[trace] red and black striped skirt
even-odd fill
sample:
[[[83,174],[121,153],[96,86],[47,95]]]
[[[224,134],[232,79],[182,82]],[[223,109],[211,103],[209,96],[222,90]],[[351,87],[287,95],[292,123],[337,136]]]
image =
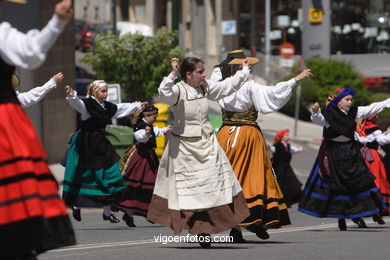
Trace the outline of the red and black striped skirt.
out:
[[[58,193],[58,185],[48,167],[46,154],[30,120],[18,103],[2,103],[0,107],[0,223],[0,232],[2,239],[0,246],[0,258],[2,259],[22,257],[26,255],[35,255],[50,249],[75,244],[74,233],[65,206]]]

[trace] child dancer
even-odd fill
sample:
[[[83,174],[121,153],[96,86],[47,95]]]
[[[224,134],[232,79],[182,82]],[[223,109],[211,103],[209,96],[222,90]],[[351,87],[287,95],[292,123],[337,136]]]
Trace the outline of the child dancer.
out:
[[[383,199],[379,191],[374,182],[374,177],[368,168],[360,152],[360,144],[354,140],[354,132],[356,128],[356,120],[360,118],[368,117],[377,113],[390,106],[390,99],[380,102],[374,103],[369,106],[363,107],[352,107],[352,99],[356,94],[355,90],[348,88],[341,88],[334,91],[331,95],[331,100],[324,111],[321,113],[318,102],[312,106],[312,114],[311,118],[313,122],[321,125],[326,128],[323,141],[320,148],[318,158],[318,163],[312,171],[305,186],[304,193],[298,206],[298,210],[304,213],[317,217],[327,217],[338,218],[339,230],[347,230],[345,219],[348,218],[354,219],[373,215],[379,212],[385,207]]]
[[[283,194],[286,203],[289,208],[291,205],[298,202],[300,198],[302,190],[301,188],[302,184],[301,183],[296,176],[290,164],[291,160],[293,154],[302,152],[303,148],[294,146],[289,143],[290,138],[288,129],[285,129],[278,132],[275,138],[274,144],[269,148],[273,155],[272,160],[272,164],[276,174],[278,183]]]
[[[114,104],[106,101],[108,93],[108,86],[104,80],[95,80],[90,84],[86,98],[81,100],[77,96],[77,92],[67,85],[66,88],[67,100],[72,107],[81,114],[82,125],[80,130],[72,137],[67,156],[63,192],[63,198],[68,206],[73,208],[73,216],[77,221],[81,221],[80,207],[103,207],[103,220],[118,224],[119,220],[111,212],[111,204],[123,201],[126,196],[127,186],[121,174],[118,162],[120,158],[109,141],[105,136],[105,126],[110,123],[112,119],[128,116],[140,109],[143,105],[139,102]]]
[[[156,144],[156,137],[168,134],[172,130],[172,126],[168,125],[167,127],[161,128],[153,125],[158,114],[158,108],[152,105],[148,105],[140,114],[134,128],[134,145],[129,148],[125,156],[122,172],[127,184],[131,190],[130,197],[116,206],[125,212],[123,219],[129,227],[135,227],[133,217],[133,213],[146,217],[148,212],[149,207],[152,196],[158,168],[159,162],[158,158],[155,152]]]
[[[178,58],[171,59],[172,70],[171,74],[163,79],[159,88],[159,96],[162,102],[172,105],[175,121],[174,126],[160,163],[153,195],[147,218],[151,221],[172,228],[175,234],[179,234],[182,229],[188,229],[190,234],[201,234],[198,241],[202,247],[211,247],[211,234],[221,232],[237,225],[248,216],[249,212],[238,181],[225,154],[219,145],[208,118],[208,100],[217,100],[227,96],[239,88],[249,74],[248,61],[243,61],[243,68],[233,76],[215,84],[205,80],[205,73],[204,62],[197,58],[192,57],[184,59],[180,69],[181,81],[176,84],[174,82],[179,70]]]
[[[374,122],[378,115],[374,115],[370,117],[358,120],[358,122],[355,134],[355,139],[363,144],[361,150],[366,163],[372,173],[375,177],[375,184],[379,189],[382,195],[385,200],[387,208],[380,213],[384,215],[389,215],[390,187],[390,183],[387,177],[386,170],[381,158],[378,152],[379,144],[380,143],[376,140],[380,140],[383,145],[383,133],[379,128]],[[380,214],[373,215],[373,220],[379,224],[385,224],[385,221],[381,218]]]
[[[58,84],[62,81],[64,77],[62,73],[60,72],[56,74],[55,74],[51,79],[42,86],[38,87],[36,87],[26,92],[20,93],[20,92],[16,90],[16,94],[18,99],[21,104],[22,107],[25,108],[33,105],[39,102],[52,90],[56,88]],[[15,79],[17,85],[13,87],[17,88],[19,84],[19,80],[15,74],[13,78],[14,79]]]
[[[251,215],[240,224],[256,234],[260,239],[268,239],[269,235],[265,229],[272,228],[278,228],[289,225],[290,221],[287,209],[283,196],[273,172],[266,145],[260,128],[257,123],[258,113],[270,113],[278,110],[287,102],[291,95],[293,87],[297,82],[306,79],[312,75],[310,68],[289,81],[281,82],[274,86],[262,86],[251,80],[246,80],[238,91],[218,101],[222,110],[223,124],[217,135],[219,143],[224,150],[241,185]],[[213,72],[211,78],[214,83],[236,74],[242,60],[247,58],[242,50],[230,51],[228,56]],[[230,231],[235,243],[245,243],[239,225]],[[252,57],[248,57],[251,64],[255,64],[260,60]]]
[[[25,34],[18,31],[6,22],[0,23],[0,158],[0,232],[1,236],[0,251],[0,259],[4,260],[15,259],[36,259],[36,255],[52,249],[75,244],[75,238],[65,206],[58,193],[58,184],[51,173],[47,163],[47,157],[42,144],[30,120],[21,107],[12,84],[12,76],[16,66],[28,69],[35,69],[43,63],[49,50],[54,43],[73,14],[70,0],[65,0],[58,3],[55,7],[54,15],[45,27],[41,30],[32,30]]]

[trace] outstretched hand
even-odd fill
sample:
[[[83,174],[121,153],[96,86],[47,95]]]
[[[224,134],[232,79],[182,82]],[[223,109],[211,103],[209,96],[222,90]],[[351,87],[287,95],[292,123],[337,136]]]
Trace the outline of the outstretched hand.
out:
[[[58,72],[60,73],[55,74],[52,78],[55,82],[57,85],[63,80],[64,76],[62,72]]]
[[[247,59],[245,59],[242,64],[242,67],[249,67],[249,60]]]
[[[313,104],[312,104],[311,108],[313,113],[317,113],[319,111],[320,107],[319,103],[317,102]]]
[[[295,77],[294,78],[297,83],[310,77],[313,77],[314,76],[311,71],[311,69],[306,69],[304,70],[299,74]]]
[[[74,95],[74,91],[68,84],[66,87],[65,85],[65,90],[68,97],[73,97]]]
[[[56,4],[54,13],[59,17],[64,20],[68,20],[72,18],[73,14],[72,1],[70,0],[62,0],[62,1],[57,4]]]

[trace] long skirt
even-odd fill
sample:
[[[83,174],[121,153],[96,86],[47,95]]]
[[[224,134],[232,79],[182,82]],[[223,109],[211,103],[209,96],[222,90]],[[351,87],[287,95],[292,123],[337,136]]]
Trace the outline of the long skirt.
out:
[[[187,229],[190,234],[199,234],[203,233],[212,234],[224,231],[236,226],[248,216],[249,212],[239,184],[225,154],[219,145],[215,135],[203,133],[202,137],[192,137],[188,138],[171,135],[160,162],[154,191],[147,218],[151,221],[171,228],[178,235],[182,229]]]
[[[146,217],[148,212],[153,193],[159,163],[158,158],[153,149],[146,149],[133,145],[127,152],[123,170],[123,176],[130,190],[129,194],[130,196],[124,201],[116,205],[117,208],[124,210],[130,210],[134,212],[134,214]]]
[[[382,215],[386,215],[388,216],[390,212],[390,184],[386,171],[384,164],[377,150],[375,149],[368,149],[370,150],[373,157],[373,161],[369,162],[367,159],[365,160],[368,167],[375,177],[375,183],[376,185],[379,189],[385,201],[386,205],[387,208],[382,211],[381,213]]]
[[[65,171],[63,191],[63,198],[67,206],[90,207],[101,207],[106,206],[123,201],[128,195],[128,191],[126,183],[122,176],[118,162],[106,169],[83,169],[78,166],[79,160],[79,155],[77,151],[79,132],[73,136],[68,150]]]
[[[355,142],[341,143],[331,142],[327,145],[322,143],[320,150],[319,155],[312,169],[305,186],[302,198],[298,206],[298,210],[304,213],[315,217],[324,218],[356,218],[370,216],[382,211],[386,207],[379,190],[374,183],[374,178],[365,163],[359,149],[359,144]]]
[[[58,193],[58,185],[47,164],[47,156],[30,120],[22,109],[19,104],[11,103],[0,104],[0,137],[0,232],[2,240],[0,244],[0,259],[13,259],[38,254],[51,249],[75,244],[75,239],[72,227],[68,217],[66,208]]]
[[[218,140],[222,148],[225,152],[241,185],[246,202],[250,212],[250,216],[242,221],[241,225],[249,225],[255,223],[260,223],[272,228],[277,228],[291,224],[285,201],[273,171],[262,133],[259,129],[253,126],[245,125],[243,126],[223,126],[217,134]]]
[[[292,168],[289,164],[281,166],[273,165],[277,178],[278,183],[283,194],[285,202],[286,202],[287,206],[291,206],[293,204],[298,202],[301,196],[302,192],[302,184],[298,179],[293,170]]]

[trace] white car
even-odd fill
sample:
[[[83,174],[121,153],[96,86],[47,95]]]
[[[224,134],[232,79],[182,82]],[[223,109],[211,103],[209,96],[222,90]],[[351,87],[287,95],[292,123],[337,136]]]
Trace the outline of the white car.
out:
[[[141,23],[134,22],[130,22],[120,21],[121,22],[117,22],[116,26],[119,33],[119,36],[122,36],[128,33],[130,33],[134,34],[139,33],[140,35],[152,37],[154,35],[153,32],[152,28],[149,25]]]

